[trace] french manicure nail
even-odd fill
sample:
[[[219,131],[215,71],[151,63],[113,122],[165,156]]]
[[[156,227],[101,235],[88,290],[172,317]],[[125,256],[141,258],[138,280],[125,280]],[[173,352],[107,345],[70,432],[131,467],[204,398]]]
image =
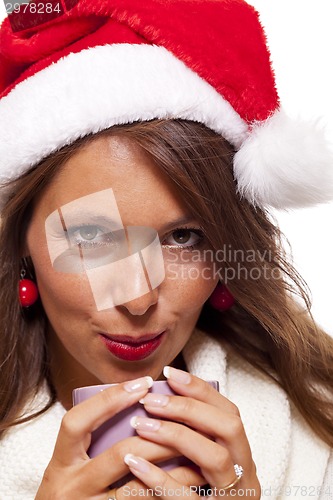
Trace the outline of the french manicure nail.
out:
[[[149,471],[149,462],[148,462],[140,457],[135,456],[132,454],[128,454],[124,456],[124,461],[130,468],[142,473],[145,473]]]
[[[150,418],[133,416],[130,421],[130,425],[135,429],[144,431],[153,432],[157,431],[160,427],[161,423],[159,420]]]
[[[148,406],[155,407],[166,407],[169,401],[169,397],[167,395],[159,394],[148,393],[145,397],[140,400],[140,404],[141,403]]]
[[[132,380],[124,384],[124,388],[127,392],[131,393],[136,392],[140,392],[146,389],[147,389],[151,388],[153,384],[153,379],[149,376],[145,376],[147,377],[143,377],[133,380]]]
[[[168,366],[164,366],[163,373],[166,378],[179,383],[184,384],[189,384],[191,380],[191,376],[189,373],[182,370],[176,369],[172,367]]]

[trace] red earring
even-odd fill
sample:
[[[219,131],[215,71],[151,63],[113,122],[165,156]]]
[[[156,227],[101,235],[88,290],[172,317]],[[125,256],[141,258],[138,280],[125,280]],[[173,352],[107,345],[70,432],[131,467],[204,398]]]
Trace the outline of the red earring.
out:
[[[216,287],[209,299],[209,304],[215,309],[221,312],[225,311],[231,308],[235,304],[235,299],[227,288],[223,283],[219,283]]]
[[[19,282],[19,300],[22,308],[27,308],[33,305],[37,300],[39,295],[37,285],[33,281],[29,279],[25,279],[26,271],[22,269],[21,274],[21,278]]]

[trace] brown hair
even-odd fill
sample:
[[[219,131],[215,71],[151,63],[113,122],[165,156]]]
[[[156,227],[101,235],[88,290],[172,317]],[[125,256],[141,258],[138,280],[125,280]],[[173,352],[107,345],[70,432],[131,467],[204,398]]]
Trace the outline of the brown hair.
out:
[[[17,286],[26,233],[35,198],[51,181],[62,165],[82,146],[96,137],[109,134],[126,136],[138,144],[174,182],[191,212],[200,223],[211,246],[216,253],[221,248],[228,249],[220,263],[222,273],[233,269],[235,277],[227,284],[236,300],[236,305],[227,312],[219,313],[205,304],[198,325],[209,334],[220,338],[245,360],[270,376],[282,387],[311,427],[325,441],[333,447],[333,339],[317,327],[310,314],[310,302],[305,284],[288,261],[283,245],[283,236],[269,214],[239,197],[233,177],[232,163],[234,151],[224,139],[200,124],[178,120],[155,121],[116,127],[82,139],[54,154],[10,185],[12,196],[4,208],[2,218],[0,260],[0,315],[1,319],[0,388],[0,433],[19,422],[32,418],[21,415],[25,402],[36,393],[46,377],[51,390],[50,402],[44,411],[57,400],[49,372],[48,357],[44,333],[47,319],[39,303],[31,318],[22,315],[17,298]],[[241,261],[243,274],[239,272],[239,260],[232,258],[236,254],[245,256],[250,252],[252,258]],[[294,294],[302,298],[303,308],[295,299]]]

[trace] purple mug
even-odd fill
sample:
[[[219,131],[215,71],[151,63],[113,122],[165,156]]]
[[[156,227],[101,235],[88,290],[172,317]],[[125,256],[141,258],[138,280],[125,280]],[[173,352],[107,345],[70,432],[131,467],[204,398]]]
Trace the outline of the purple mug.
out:
[[[119,441],[128,437],[136,436],[137,434],[130,424],[130,421],[133,416],[140,416],[153,418],[153,416],[147,412],[142,404],[137,403],[122,411],[108,420],[92,433],[91,443],[87,454],[92,458],[105,451]],[[77,405],[101,391],[106,389],[116,384],[106,384],[77,388],[73,390],[73,405]],[[198,467],[186,457],[180,456],[165,461],[158,464],[162,469],[167,470],[184,465],[197,469]],[[166,381],[154,381],[153,385],[149,390],[149,392],[161,394],[172,395],[176,394]],[[133,479],[133,475],[129,474],[111,486],[115,487],[120,487],[131,479]],[[218,381],[209,381],[207,382],[217,390],[219,389],[219,385]]]

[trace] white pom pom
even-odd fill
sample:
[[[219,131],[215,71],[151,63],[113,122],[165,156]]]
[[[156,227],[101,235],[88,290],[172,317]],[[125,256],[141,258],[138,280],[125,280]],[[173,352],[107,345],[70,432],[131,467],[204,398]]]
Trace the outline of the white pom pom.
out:
[[[305,207],[331,201],[333,197],[333,152],[329,149],[323,130],[315,123],[290,118],[280,110],[264,122],[254,125],[249,136],[235,155],[234,164],[234,173],[240,195],[248,199],[253,205],[262,206],[268,205],[280,209]]]

